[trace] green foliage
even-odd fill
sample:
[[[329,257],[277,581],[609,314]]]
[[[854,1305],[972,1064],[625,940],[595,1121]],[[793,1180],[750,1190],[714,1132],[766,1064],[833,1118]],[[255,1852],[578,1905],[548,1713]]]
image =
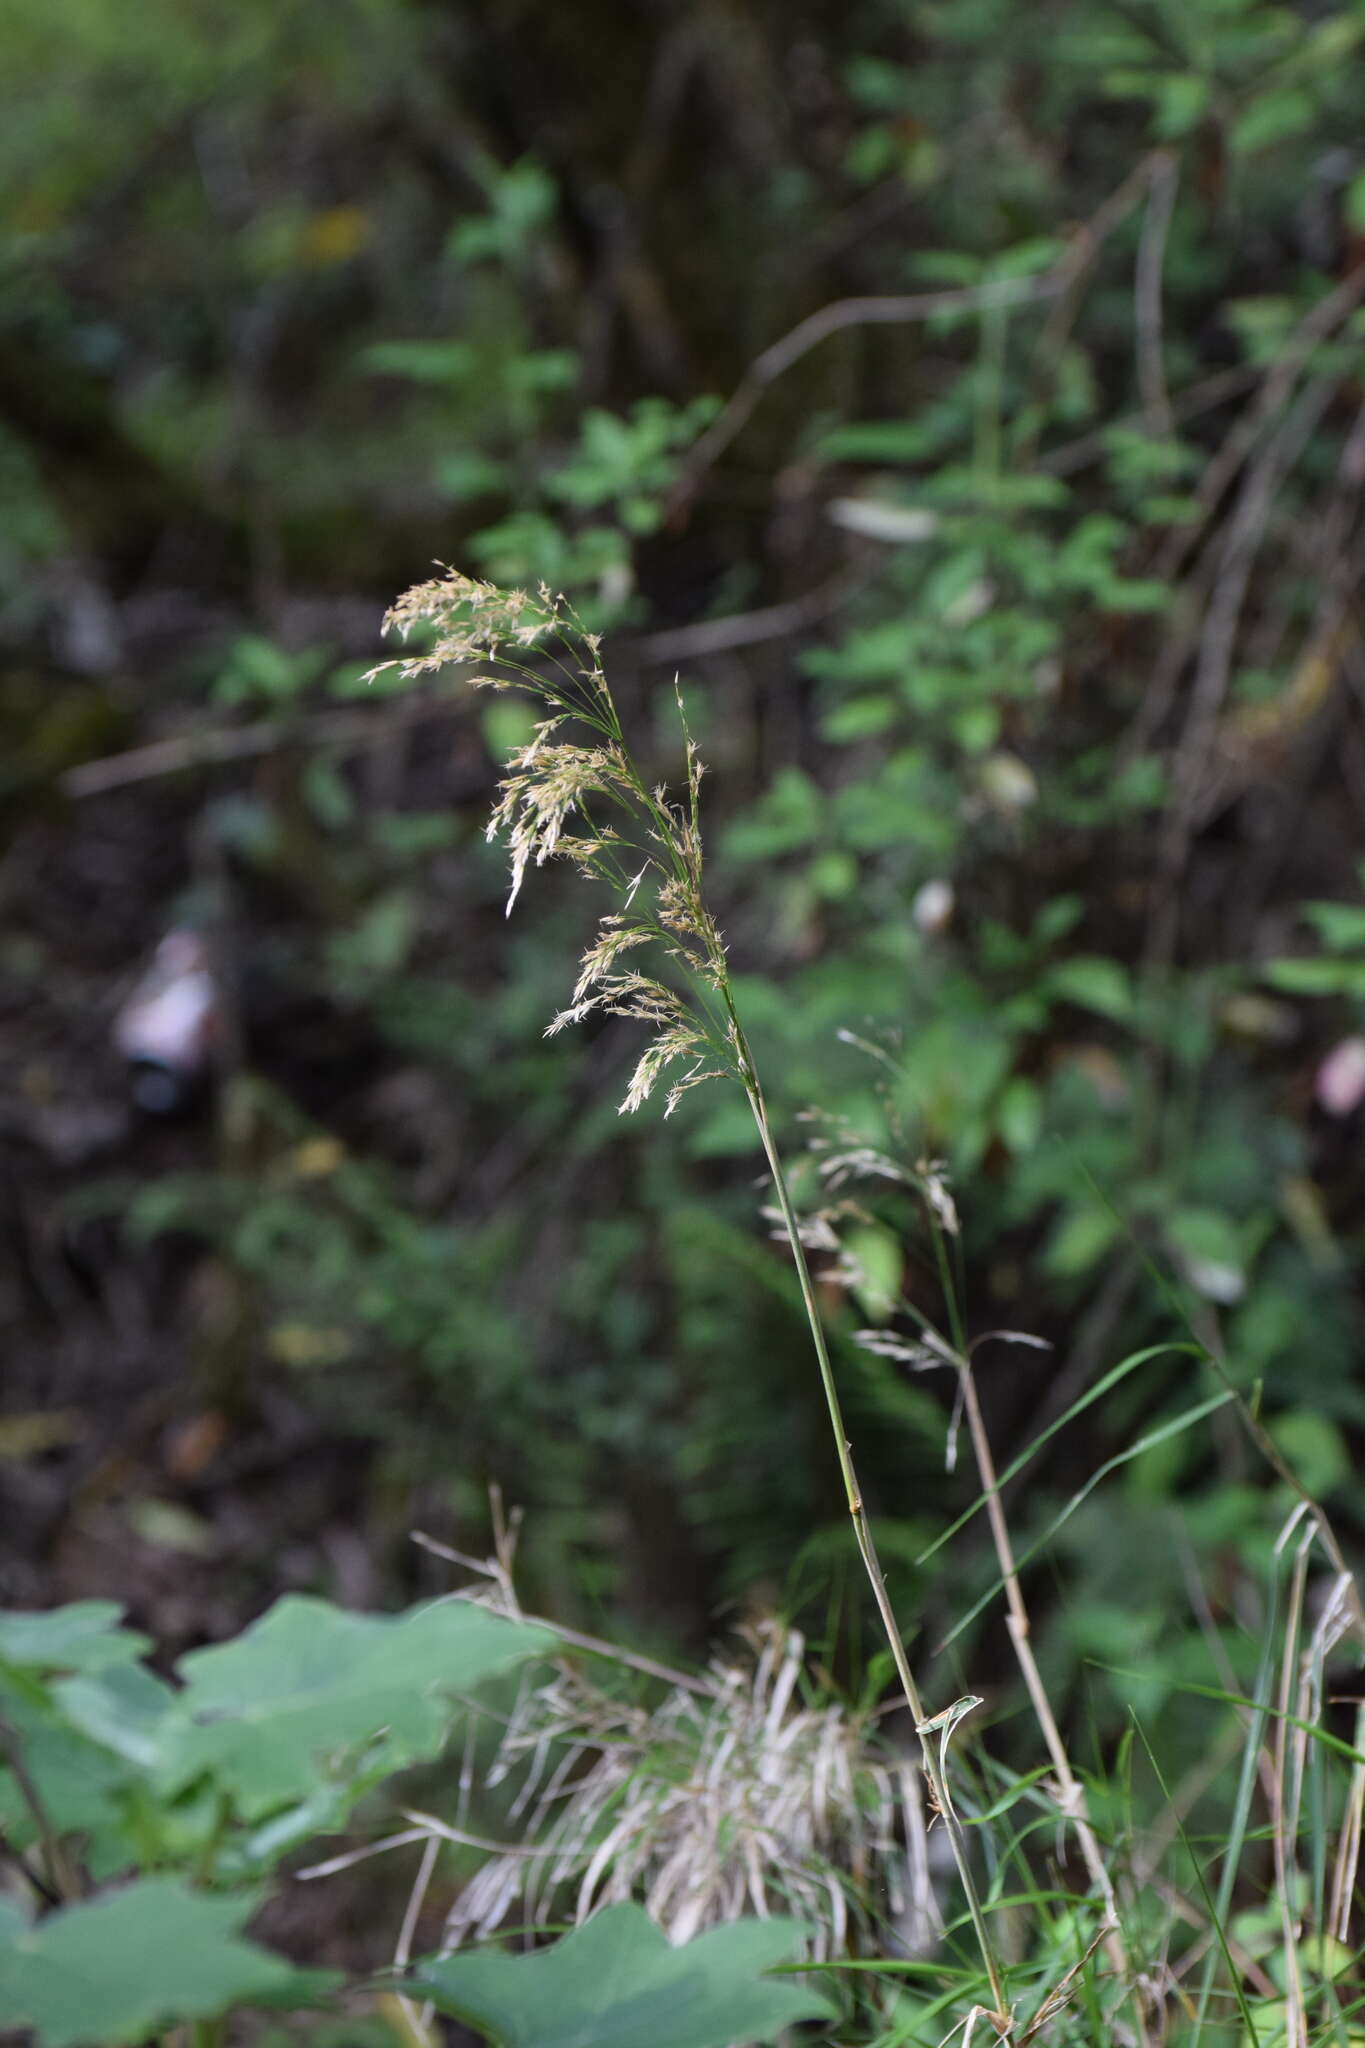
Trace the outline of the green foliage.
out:
[[[739,1922],[709,1932],[680,1947],[673,1947],[639,1908],[624,1905],[606,1909],[542,1954],[520,1958],[472,1954],[417,1965],[414,1990],[503,2048],[608,2048],[647,2040],[661,2048],[725,2048],[738,2039],[764,2044],[799,2022],[831,2016],[827,2000],[792,1983],[774,1981],[762,1973],[792,1957],[803,1931],[798,1924],[777,1919]]]
[[[240,1934],[264,1896],[259,1880],[320,1832],[339,1830],[356,1799],[401,1767],[437,1756],[451,1732],[455,1696],[553,1644],[551,1634],[460,1601],[432,1604],[392,1618],[347,1614],[319,1600],[289,1597],[235,1641],[182,1657],[173,1689],[137,1662],[146,1640],[117,1626],[118,1609],[91,1601],[46,1614],[0,1614],[0,1698],[9,1767],[0,1771],[0,1811],[6,1842],[43,1865],[53,1888],[72,1889],[73,1857],[104,1877],[136,1866],[147,1872],[31,1921],[17,1905],[0,1901],[0,2021],[28,2026],[42,2048],[136,2042],[173,2023],[214,2020],[241,2007],[330,2005],[341,1982],[336,1972],[301,1971]],[[470,1955],[415,1964],[410,1988],[502,2043],[639,2039],[640,2029],[679,2048],[723,2048],[738,2031],[757,2042],[829,2009],[822,1998],[762,1974],[794,1953],[803,1930],[793,1921],[739,1921],[676,1949],[638,1908],[616,1907],[536,1959]]]
[[[42,2048],[68,2048],[95,2041],[112,2048],[139,2041],[170,2023],[216,2018],[240,2006],[309,2005],[323,2001],[337,1985],[335,1973],[301,1971],[241,1936],[240,1929],[256,1903],[249,1894],[226,1899],[196,1893],[176,1877],[145,1877],[91,1902],[72,1905],[31,1927],[9,1902],[0,1902],[0,2016],[30,2028]]]
[[[482,1544],[489,1478],[528,1509],[521,1564],[541,1609],[696,1638],[721,1602],[785,1601],[854,1695],[882,1683],[812,1389],[798,1383],[799,1291],[754,1221],[753,1122],[743,1101],[687,1097],[664,1137],[616,1121],[628,1024],[597,1017],[581,1064],[538,1035],[558,1002],[574,894],[554,885],[506,931],[501,872],[480,838],[488,787],[532,736],[506,697],[470,715],[392,672],[363,680],[381,603],[432,557],[576,596],[657,774],[674,773],[674,666],[711,768],[702,802],[717,914],[778,1127],[814,1103],[916,1171],[943,1161],[963,1228],[943,1261],[906,1185],[872,1184],[819,1286],[901,1620],[996,1677],[1001,1586],[952,1394],[915,1318],[1047,1335],[1052,1352],[983,1349],[979,1371],[1049,1696],[1097,1772],[1088,1789],[1118,1864],[1163,1804],[1124,1744],[1130,1705],[1197,1800],[1167,1876],[1204,1920],[1196,2021],[1166,2012],[1172,2040],[1275,2035],[1292,1947],[1264,1877],[1269,1819],[1222,1759],[1235,1728],[1182,1686],[1299,1684],[1270,1548],[1290,1497],[1246,1452],[1229,1386],[1358,1543],[1362,1393],[1355,1123],[1323,1098],[1323,1040],[1365,1001],[1365,923],[1354,895],[1358,307],[1345,310],[1365,228],[1360,7],[1225,0],[1023,8],[998,0],[812,2],[795,40],[773,10],[278,5],[10,4],[0,156],[0,610],[7,856],[3,1118],[27,1165],[12,1229],[21,1312],[0,1426],[0,1486],[21,1532],[48,1491],[69,1505],[23,1569],[108,1551],[141,1617],[204,1558],[239,1615],[262,1603],[278,1508],[239,1566],[232,1479],[281,1420],[300,1432],[297,1501],[340,1443],[333,1519],[386,1570],[413,1519]],[[413,1630],[287,1603],[233,1645],[186,1658],[173,1685],[106,1605],[0,1625],[3,1707],[64,1860],[99,1883],[140,1870],[245,1886],[320,1831],[354,1824],[386,1772],[436,1752],[450,1702],[422,1677],[445,1620]],[[209,894],[237,961],[219,1113],[99,1136],[118,1078],[93,1052],[140,950]],[[1040,1898],[1034,1839],[1050,1830],[1031,1730],[1002,1681],[988,1744],[962,1752],[994,1900],[1022,1894],[1021,2012],[1078,1962],[1094,1932],[1076,1903]],[[848,2026],[938,2042],[980,1984],[904,1973]],[[1343,1791],[1305,1770],[1302,1858],[1320,1892]],[[1106,2038],[1092,1957],[1048,2030],[1062,2041]],[[42,1834],[14,1772],[0,1770],[0,1828],[41,1875]],[[1186,1939],[1138,1887],[1129,1938],[1152,1972]],[[71,768],[148,744],[109,796],[54,795]],[[193,1474],[166,1447],[205,1416],[230,1453]],[[1264,1974],[1239,1983],[1194,1879],[1207,1866],[1234,1943]],[[1313,1955],[1303,1942],[1318,2031],[1348,2039]],[[799,1176],[813,1231],[835,1203],[813,1154]],[[895,302],[938,289],[968,296],[927,319]],[[147,1409],[127,1399],[127,1332],[149,1382]]]
[[[43,2044],[134,2041],[170,2021],[213,2017],[241,2003],[313,2003],[331,1992],[336,1977],[298,1971],[238,1935],[259,1900],[258,1882],[320,1832],[339,1829],[359,1798],[404,1766],[437,1756],[450,1736],[460,1695],[552,1645],[551,1635],[462,1602],[431,1604],[392,1618],[348,1614],[319,1600],[291,1595],[232,1643],[190,1653],[178,1662],[179,1686],[169,1686],[139,1661],[146,1639],[118,1627],[118,1608],[92,1601],[40,1615],[0,1614],[0,1705],[9,1767],[0,1767],[0,1826],[7,1841],[42,1865],[53,1890],[70,1894],[81,1862],[100,1881],[140,1870],[144,1875],[30,1924],[8,1903],[0,1921],[0,2014],[32,2025]]]
[[[236,1883],[272,1866],[291,1846],[342,1820],[362,1793],[407,1763],[436,1755],[449,1736],[456,1694],[548,1646],[549,1636],[463,1604],[435,1604],[392,1619],[346,1614],[318,1600],[289,1595],[232,1644],[189,1653],[177,1666],[181,1684],[171,1687],[139,1661],[146,1640],[116,1626],[118,1610],[103,1603],[81,1603],[46,1616],[0,1616],[0,1697],[24,1758],[25,1776],[0,1770],[0,1812],[7,1835],[26,1847],[45,1845],[40,1814],[57,1843],[70,1836],[97,1875],[185,1862],[202,1878]]]
[[[1138,189],[1055,348],[1039,309],[944,315],[892,365],[875,356],[831,398],[817,362],[771,391],[769,440],[800,449],[835,531],[850,536],[858,590],[797,655],[814,682],[820,753],[785,762],[756,801],[732,775],[718,807],[747,935],[743,957],[765,984],[786,1103],[827,1102],[830,1026],[875,1018],[919,1040],[926,1141],[965,1171],[1005,1156],[974,1204],[976,1233],[1012,1260],[1020,1231],[1055,1230],[1056,1311],[1104,1275],[1116,1233],[1035,1157],[1050,1132],[1131,1209],[1189,1203],[1180,1157],[1160,1159],[1150,1187],[1135,1172],[1142,1071],[1167,1023],[1134,1005],[1135,920],[1098,902],[1046,960],[1005,959],[1050,908],[1126,861],[1169,794],[1162,758],[1113,745],[1172,591],[1151,570],[1151,549],[1197,507],[1190,494],[1214,440],[1201,415],[1169,437],[1132,418],[1128,268],[1145,201]],[[710,405],[681,377],[667,398],[640,395],[640,374],[605,389],[571,304],[575,209],[598,178],[480,140],[465,152],[460,203],[444,207],[429,269],[405,261],[409,178],[308,204],[270,189],[275,114],[255,94],[291,95],[319,135],[382,95],[422,35],[406,7],[376,2],[318,53],[323,103],[306,94],[295,14],[236,22],[225,48],[198,23],[155,21],[133,95],[120,90],[113,19],[93,4],[64,25],[60,60],[82,91],[28,110],[35,130],[56,123],[54,162],[74,104],[109,113],[86,121],[85,145],[105,167],[147,133],[152,103],[194,110],[206,77],[227,72],[242,93],[233,133],[200,132],[204,164],[255,147],[263,167],[219,292],[226,302],[266,274],[286,279],[327,337],[306,461],[287,421],[245,430],[276,511],[316,500],[334,418],[372,522],[429,477],[448,533],[498,576],[584,590],[599,620],[672,599],[640,557]],[[924,11],[911,64],[875,5],[839,28],[836,85],[848,94],[843,160],[855,184],[883,177],[924,210],[927,231],[872,247],[876,286],[1042,278],[1071,246],[1072,223],[1118,182],[1147,138],[1183,150],[1166,253],[1164,332],[1170,388],[1198,378],[1209,346],[1266,365],[1321,289],[1324,264],[1296,252],[1316,158],[1348,129],[1360,41],[1350,13],[1332,9],[1300,38],[1258,0],[1172,19],[1096,5],[1059,21],[1038,80],[1031,33],[1000,6]],[[534,1011],[543,945],[523,944],[509,988],[450,982],[468,935],[423,926],[434,864],[389,862],[311,918],[327,926],[293,966],[380,1030],[394,1058],[433,1058],[470,1098],[483,1133],[522,1092],[562,1131],[568,1099],[549,1060],[492,1061],[510,1010]],[[220,450],[238,415],[206,430],[216,373],[163,318],[155,342],[176,358],[165,375],[124,375],[120,402],[142,445]],[[349,1259],[289,1262],[272,1328],[326,1330],[321,1357],[397,1332],[406,1285],[389,1270],[338,1318],[313,1312],[316,1278],[366,1259],[349,1225]],[[300,791],[324,837],[288,850],[294,821],[253,843],[270,887],[351,860],[372,822],[330,759]],[[212,683],[220,703],[288,711],[327,681],[332,657],[245,632]],[[168,275],[203,245],[204,194],[156,158],[141,192],[176,224],[157,229]],[[448,1258],[467,1294],[508,1250],[507,1232],[472,1228],[409,1236],[407,1270]],[[786,180],[765,233],[819,238],[844,202],[807,168]],[[666,280],[678,247],[749,279],[735,218],[722,210],[706,233],[643,237]],[[758,558],[757,527],[727,512],[710,602],[742,602]],[[655,270],[629,262],[630,292],[610,315],[665,361]],[[141,360],[158,305],[133,272],[106,346]],[[1065,173],[1012,124],[1022,98],[1054,132],[1092,135],[1095,149]],[[365,265],[377,318],[334,326],[317,290]],[[910,927],[919,889],[948,880],[957,892],[955,922],[918,944]],[[1244,1064],[1224,1045],[1185,1066],[1192,1093],[1241,1084]],[[1347,957],[1279,969],[1301,990],[1353,991],[1355,966]],[[433,1309],[417,1350],[465,1366],[473,1339]],[[495,1410],[526,1337],[501,1320],[485,1385]],[[1253,216],[1278,268],[1242,263],[1234,220]],[[1262,603],[1298,619],[1307,600],[1275,571]],[[705,1110],[697,1154],[725,1156],[726,1112]],[[767,301],[734,331],[772,334],[782,321]],[[706,355],[698,382],[725,389],[737,367]],[[758,430],[737,467],[767,460]],[[1171,991],[1172,1012],[1199,1005],[1192,988]],[[350,694],[349,664],[328,686]]]
[[[1365,905],[1341,902],[1312,902],[1302,905],[1302,915],[1311,926],[1323,951],[1315,955],[1282,958],[1267,963],[1264,976],[1272,985],[1292,995],[1345,997],[1357,1003],[1365,1001]]]
[[[29,1675],[60,1669],[76,1673],[96,1672],[135,1660],[149,1647],[146,1638],[117,1626],[122,1611],[115,1603],[85,1600],[48,1613],[0,1613],[0,1663],[12,1683],[24,1684]]]
[[[468,553],[495,582],[551,587],[571,594],[588,593],[588,613],[599,623],[615,622],[634,586],[634,543],[658,529],[681,456],[716,409],[713,401],[704,397],[681,409],[659,397],[638,401],[627,418],[594,408],[583,414],[576,445],[568,459],[543,472],[531,492],[522,491],[516,508],[469,538]],[[467,480],[464,456],[457,471],[439,472],[445,487]],[[479,472],[479,494],[486,494],[493,472]],[[566,524],[576,513],[594,516],[584,523]],[[502,495],[507,477],[499,477]]]
[[[296,1596],[284,1599],[233,1643],[191,1653],[180,1661],[181,1690],[157,1732],[158,1779],[172,1795],[208,1776],[245,1820],[257,1820],[307,1796],[317,1785],[319,1758],[365,1755],[364,1776],[383,1775],[439,1751],[449,1731],[451,1690],[470,1687],[516,1660],[549,1647],[546,1632],[513,1627],[498,1617],[460,1603],[429,1606],[397,1619],[344,1614],[325,1602]]]

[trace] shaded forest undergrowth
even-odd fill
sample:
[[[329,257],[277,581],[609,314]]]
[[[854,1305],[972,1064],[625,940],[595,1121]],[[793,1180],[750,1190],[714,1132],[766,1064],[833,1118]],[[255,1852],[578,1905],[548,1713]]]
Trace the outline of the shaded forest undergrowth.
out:
[[[710,897],[802,1213],[827,1228],[825,1164],[851,1129],[911,1177],[858,1186],[814,1281],[896,1612],[936,1655],[933,1700],[984,1693],[991,1751],[1028,1778],[1004,1567],[983,1515],[939,1545],[976,1496],[953,1369],[923,1356],[917,1315],[968,1347],[997,1329],[1047,1341],[980,1352],[980,1423],[1002,1483],[1044,1696],[1088,1770],[1136,1754],[1250,1822],[1251,1798],[1190,1685],[1287,1704],[1299,1682],[1348,1695],[1331,1554],[1273,1549],[1293,1502],[1233,1413],[1239,1401],[1357,1555],[1365,948],[1358,856],[1365,765],[1359,608],[1365,199],[1358,10],[1057,7],[1041,29],[1004,7],[800,9],[800,23],[692,6],[604,26],[584,3],[538,25],[370,0],[320,35],[299,9],[249,10],[220,46],[155,6],[133,28],[93,1],[56,23],[20,8],[13,77],[30,110],[5,133],[0,461],[13,511],[0,552],[1,874],[2,1604],[115,1599],[172,1660],[230,1636],[286,1589],[374,1611],[447,1591],[448,1571],[410,1533],[483,1557],[491,1483],[524,1507],[516,1582],[530,1609],[687,1669],[734,1621],[782,1614],[840,1700],[875,1699],[885,1680],[857,1567],[785,1245],[758,1220],[751,1117],[703,1090],[660,1133],[616,1118],[639,1049],[624,1019],[589,1019],[579,1059],[539,1034],[562,1001],[565,930],[585,928],[572,878],[548,873],[509,926],[484,812],[530,729],[510,698],[369,682],[383,604],[433,557],[567,593],[603,644],[648,779],[677,775],[675,671],[704,757]],[[1260,1721],[1259,1797],[1301,1817],[1315,1779]],[[1285,1997],[1280,1919],[1236,1938],[1248,1998]],[[1346,1940],[1324,1793],[1310,1923]],[[921,1212],[930,1185],[961,1209],[945,1268]],[[1297,1912],[1267,1835],[1255,1884]]]

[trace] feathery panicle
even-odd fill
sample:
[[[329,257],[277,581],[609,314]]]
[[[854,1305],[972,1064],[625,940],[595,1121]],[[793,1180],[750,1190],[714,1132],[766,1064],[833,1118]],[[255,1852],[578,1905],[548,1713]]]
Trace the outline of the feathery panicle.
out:
[[[384,625],[406,638],[418,626],[431,629],[430,649],[380,666],[418,679],[451,664],[492,666],[468,679],[472,687],[523,689],[547,709],[529,743],[512,754],[486,834],[506,839],[511,861],[510,915],[529,866],[567,857],[587,876],[608,881],[618,891],[622,909],[601,919],[597,938],[584,954],[571,1003],[547,1027],[550,1036],[595,1012],[636,1019],[656,1032],[637,1064],[621,1109],[632,1112],[648,1099],[665,1070],[681,1060],[692,1064],[667,1092],[666,1115],[686,1090],[711,1077],[743,1077],[725,980],[724,943],[703,901],[699,793],[702,767],[686,725],[686,804],[672,804],[664,787],[649,787],[626,748],[615,705],[601,667],[599,639],[584,630],[569,606],[543,586],[535,598],[450,571],[409,591],[390,609]],[[652,943],[679,966],[692,986],[682,993],[653,976],[616,970],[623,954]],[[588,745],[558,735],[574,721],[590,733]],[[625,823],[602,825],[590,810],[603,805]],[[704,992],[720,997],[724,1019],[711,1015]]]
[[[676,1021],[663,1028],[647,1048],[635,1068],[627,1093],[620,1106],[623,1113],[633,1112],[650,1096],[659,1077],[674,1061],[693,1058],[696,1063],[683,1082],[670,1089],[666,1102],[665,1115],[671,1114],[684,1088],[709,1077],[700,1070],[706,1054],[705,1043],[686,1013],[680,1011]]]
[[[812,1137],[808,1142],[820,1179],[833,1192],[853,1182],[885,1180],[917,1190],[947,1236],[960,1236],[960,1221],[943,1161],[922,1157],[910,1169],[856,1132],[844,1119],[807,1111],[807,1121],[822,1121],[832,1134]],[[849,1031],[839,1031],[839,1038],[884,1060],[884,1049],[872,1046]]]
[[[668,950],[688,968],[715,989],[720,989],[723,972],[724,945],[697,888],[690,878],[674,877],[661,884],[656,893],[654,909],[657,920],[674,942]]]
[[[685,1019],[686,1013],[680,998],[663,984],[649,976],[627,971],[619,974],[603,974],[597,982],[595,990],[559,1013],[546,1028],[545,1036],[553,1036],[571,1024],[579,1022],[594,1012],[630,1017],[657,1028],[667,1027]]]
[[[485,834],[490,840],[504,833],[511,853],[512,885],[506,908],[509,915],[522,885],[525,871],[532,858],[538,867],[558,852],[566,821],[594,795],[617,800],[629,796],[630,785],[622,757],[616,749],[587,748],[572,744],[542,745],[539,736],[511,758],[515,773],[504,780]]]
[[[410,588],[393,605],[384,618],[384,631],[398,633],[406,640],[415,625],[432,624],[437,634],[429,654],[402,662],[406,674],[427,673],[451,664],[470,662],[483,655],[495,655],[507,644],[528,648],[556,625],[556,604],[543,588],[538,601],[522,590],[504,591],[492,584],[448,570],[444,575]]]
[[[861,1329],[853,1333],[853,1341],[869,1353],[904,1364],[914,1371],[921,1371],[958,1366],[959,1362],[948,1346],[931,1334],[917,1342],[907,1340],[885,1329]]]
[[[624,916],[613,913],[600,919],[598,941],[583,955],[579,978],[573,993],[573,1004],[580,1005],[589,990],[603,982],[623,953],[651,940],[654,935],[647,926],[629,923]]]

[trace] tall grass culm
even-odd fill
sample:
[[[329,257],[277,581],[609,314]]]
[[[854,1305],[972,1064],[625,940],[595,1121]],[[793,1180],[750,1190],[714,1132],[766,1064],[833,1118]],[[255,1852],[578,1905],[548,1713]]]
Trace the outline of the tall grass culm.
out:
[[[633,1019],[651,1031],[619,1108],[632,1113],[663,1086],[667,1116],[686,1091],[712,1078],[741,1086],[751,1111],[795,1267],[852,1528],[964,1892],[990,1990],[992,2022],[1004,2034],[1010,2025],[1003,1973],[975,1884],[969,1852],[947,1779],[948,1738],[975,1700],[958,1700],[939,1713],[928,1713],[901,1637],[860,1486],[809,1263],[757,1067],[736,1005],[724,940],[706,903],[700,801],[703,767],[677,695],[686,755],[684,800],[646,782],[627,741],[600,658],[600,637],[585,629],[565,601],[543,588],[534,596],[450,572],[409,589],[386,614],[386,630],[429,629],[430,646],[371,671],[397,669],[407,682],[455,665],[483,670],[468,678],[475,688],[524,690],[544,708],[530,741],[513,753],[488,826],[488,838],[505,837],[511,856],[510,914],[529,867],[560,857],[611,889],[617,906],[600,918],[596,939],[584,953],[570,1004],[548,1024],[549,1036],[598,1012]]]

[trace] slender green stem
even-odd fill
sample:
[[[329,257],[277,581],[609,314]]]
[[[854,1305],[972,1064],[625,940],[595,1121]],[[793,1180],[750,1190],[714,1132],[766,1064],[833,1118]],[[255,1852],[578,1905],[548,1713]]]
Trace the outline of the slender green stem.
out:
[[[979,481],[984,485],[998,482],[1001,465],[1001,406],[1008,314],[1004,307],[987,307],[982,316],[976,376],[975,463]]]
[[[83,1889],[79,1871],[67,1858],[59,1834],[48,1813],[37,1786],[26,1765],[18,1732],[7,1719],[0,1718],[0,1756],[7,1765],[33,1821],[42,1853],[48,1889],[60,1899],[73,1900],[81,1897]]]
[[[1008,2009],[1002,1976],[971,1869],[967,1844],[937,1755],[925,1729],[927,1717],[897,1623],[867,1515],[847,1433],[823,1323],[783,1165],[774,1140],[756,1070],[725,981],[723,992],[734,1030],[743,1081],[767,1163],[793,1257],[826,1402],[840,1470],[856,1540],[908,1708],[920,1737],[925,1767],[949,1838],[1000,2021],[1007,2021]]]

